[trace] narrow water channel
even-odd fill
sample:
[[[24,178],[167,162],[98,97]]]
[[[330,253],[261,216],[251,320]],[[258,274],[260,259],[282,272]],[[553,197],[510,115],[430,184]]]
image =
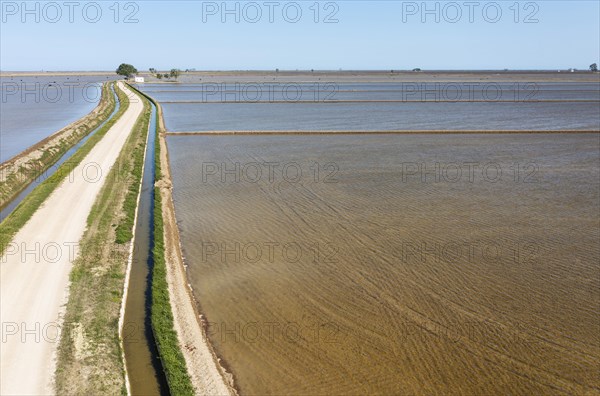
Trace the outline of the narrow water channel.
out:
[[[24,199],[30,193],[40,184],[54,174],[61,165],[71,158],[76,151],[85,144],[86,141],[97,132],[110,120],[111,120],[118,111],[121,106],[113,86],[111,88],[115,101],[115,108],[108,118],[71,148],[53,165],[43,172],[38,176],[10,202],[0,210],[0,222],[7,218]]]
[[[154,206],[154,181],[155,177],[154,156],[156,129],[156,107],[151,102],[152,110],[146,152],[141,194],[138,209],[133,258],[130,276],[125,312],[123,333],[125,357],[132,395],[169,395],[169,390],[159,358],[151,327],[150,317],[152,273],[153,261],[151,252],[154,246],[153,210]]]

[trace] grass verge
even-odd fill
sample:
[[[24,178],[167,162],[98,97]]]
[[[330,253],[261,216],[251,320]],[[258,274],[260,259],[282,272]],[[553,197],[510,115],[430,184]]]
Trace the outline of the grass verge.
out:
[[[161,361],[171,394],[176,395],[194,395],[194,388],[192,384],[174,325],[174,319],[171,307],[167,277],[167,271],[165,255],[164,222],[163,217],[161,187],[155,187],[154,196],[154,236],[152,282],[152,290],[151,323]],[[162,127],[159,105],[150,97],[141,93],[156,106],[156,122],[157,130],[155,141],[154,163],[155,167],[155,184],[159,183],[163,177],[161,165],[161,154],[160,143],[161,135],[165,132]]]
[[[160,190],[157,186],[155,192],[154,223],[156,239],[153,251],[154,263],[152,289],[152,300],[151,319],[153,331],[164,370],[171,393],[175,395],[194,395],[194,389],[191,383],[185,362],[174,327],[167,281],[166,266],[164,254],[164,236],[162,213],[162,202]]]
[[[108,131],[117,121],[127,109],[129,105],[129,101],[125,93],[117,89],[118,98],[121,104],[119,111],[103,127],[87,140],[83,146],[67,161],[58,168],[55,173],[35,188],[15,209],[1,224],[0,235],[0,255],[3,255],[6,248],[15,235],[30,218],[51,193],[60,185],[73,169],[75,169],[100,140],[105,136]]]
[[[117,244],[117,229],[129,224],[128,213],[132,210],[128,201],[131,189],[141,182],[143,159],[150,117],[150,104],[144,98],[144,108],[109,174],[96,200],[87,220],[88,226],[80,243],[80,254],[73,264],[70,280],[69,300],[67,304],[58,355],[56,375],[56,394],[126,394],[124,365],[119,337],[119,317],[123,294],[123,286],[130,248],[129,243]],[[143,328],[125,329],[133,334],[143,343]]]
[[[135,149],[132,158],[133,166],[130,176],[132,180],[129,186],[123,207],[123,211],[124,215],[116,229],[116,244],[124,244],[131,241],[133,237],[134,224],[138,203],[139,190],[142,182],[144,156],[145,152],[146,140]],[[149,119],[151,112],[150,103],[144,98],[144,103],[145,131],[148,131]],[[138,94],[140,92],[135,90]],[[129,85],[132,90],[134,89]],[[141,150],[140,145],[142,146]]]
[[[5,206],[38,177],[48,170],[70,149],[110,117],[117,105],[111,88],[114,83],[103,83],[101,98],[98,105],[93,111],[49,137],[43,140],[11,160],[0,166],[0,208]]]

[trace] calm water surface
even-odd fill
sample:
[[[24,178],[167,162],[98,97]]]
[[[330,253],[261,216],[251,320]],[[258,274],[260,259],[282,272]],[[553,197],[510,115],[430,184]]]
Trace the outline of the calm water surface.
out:
[[[216,104],[207,103],[179,104],[167,103],[163,105],[166,125],[169,130],[175,132],[202,131],[265,131],[294,130],[341,131],[434,130],[527,130],[600,129],[600,105],[596,103],[493,103],[489,102],[461,103],[364,103],[238,103]]]
[[[106,76],[55,76],[21,77],[0,77],[0,162],[6,161],[33,145],[87,114],[95,108],[100,98],[101,93],[100,82],[116,79],[114,75]]]
[[[387,100],[410,101],[529,101],[552,100],[591,100],[600,101],[600,84],[586,83],[501,83],[477,82],[467,83],[463,82],[451,83],[376,83],[365,84],[332,83],[323,81],[311,83],[278,83],[280,82],[201,84],[145,84],[140,87],[161,102],[182,101],[219,102],[217,101],[234,102],[313,101],[321,102],[351,100]]]
[[[600,130],[600,83],[498,83],[480,82],[434,83],[330,83],[326,82],[304,83],[258,83],[191,84],[144,84],[139,87],[162,103],[167,129],[172,132],[209,131],[286,131],[306,130],[329,131],[452,130]]]

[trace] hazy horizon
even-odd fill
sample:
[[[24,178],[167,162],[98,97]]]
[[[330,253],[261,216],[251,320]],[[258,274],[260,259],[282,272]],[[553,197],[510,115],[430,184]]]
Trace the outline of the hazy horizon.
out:
[[[395,73],[407,72],[412,73],[416,72],[412,69],[396,69],[392,68],[370,69],[360,69],[356,68],[340,69],[244,69],[211,69],[183,68],[179,67],[180,70],[192,73],[219,72],[274,72],[276,71],[281,72],[374,72],[390,73],[391,70]],[[422,69],[417,72],[419,72],[519,72],[546,72],[567,71],[573,69],[577,72],[589,72],[589,66],[585,67],[553,68],[507,69],[503,68],[493,69]],[[33,70],[35,69],[8,70],[0,69],[0,73],[50,73],[54,72],[67,73],[114,73],[114,70],[90,69],[73,69]],[[137,69],[142,73],[149,73],[149,69]]]

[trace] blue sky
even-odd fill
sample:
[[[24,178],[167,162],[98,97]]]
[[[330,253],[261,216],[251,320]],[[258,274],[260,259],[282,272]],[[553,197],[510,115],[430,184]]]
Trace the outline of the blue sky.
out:
[[[591,63],[600,61],[600,1],[457,1],[423,2],[391,1],[286,1],[226,2],[229,13],[225,13],[221,1],[144,1],[128,2],[102,1],[75,1],[73,6],[66,6],[64,1],[50,2],[28,2],[25,9],[20,1],[2,1],[0,32],[0,70],[114,70],[120,62],[132,63],[139,69],[195,68],[199,70],[346,69],[507,69],[526,69],[587,68]]]

